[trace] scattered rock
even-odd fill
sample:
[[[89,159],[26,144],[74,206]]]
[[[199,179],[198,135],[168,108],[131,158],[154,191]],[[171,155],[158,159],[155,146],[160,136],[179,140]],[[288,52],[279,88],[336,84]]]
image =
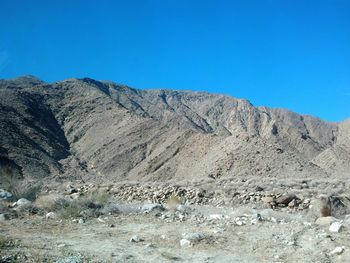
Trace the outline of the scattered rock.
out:
[[[253,220],[260,221],[264,220],[263,219],[260,213],[256,213],[251,216]]]
[[[238,221],[240,220],[236,221],[236,224],[239,226],[241,226],[245,223],[242,221]]]
[[[56,219],[56,213],[52,212],[50,212],[46,214],[46,219]]]
[[[68,196],[72,199],[77,199],[84,194],[77,192],[75,193],[73,193]]]
[[[58,244],[57,246],[58,248],[62,248],[67,246],[67,244],[63,243],[62,244]]]
[[[192,245],[190,240],[186,239],[181,239],[180,242],[180,246],[183,247],[191,247]]]
[[[147,212],[160,211],[158,212],[163,211],[165,210],[163,206],[160,204],[156,203],[154,204],[144,204],[141,209],[142,209],[142,211]]]
[[[220,220],[224,219],[224,216],[221,214],[213,214],[209,215],[208,219],[211,220]]]
[[[315,224],[320,226],[324,226],[329,225],[332,223],[337,221],[337,219],[331,216],[326,216],[328,217],[320,217],[316,220]]]
[[[277,223],[277,219],[273,217],[271,217],[270,220],[271,222],[276,223]]]
[[[292,200],[297,198],[295,194],[285,194],[287,195],[282,195],[282,196],[276,199],[276,203],[279,204],[288,205]]]
[[[200,242],[202,240],[206,239],[207,237],[204,233],[200,233],[201,232],[197,233],[188,233],[183,234],[183,239],[180,240],[180,245],[183,247],[188,246],[192,246],[196,243]]]
[[[341,224],[343,223],[338,222],[334,222],[330,225],[329,230],[331,232],[339,232],[343,225]]]
[[[150,248],[155,248],[156,246],[152,243],[147,243],[145,246],[145,247]]]
[[[338,255],[342,254],[345,249],[345,247],[343,246],[340,247],[341,246],[336,247],[335,249],[330,252],[330,255]]]
[[[67,185],[66,190],[68,194],[71,194],[76,193],[79,191],[72,185]]]
[[[288,203],[288,207],[291,208],[293,208],[297,206],[297,202],[296,199],[293,199],[292,201]]]
[[[267,197],[262,197],[262,199],[261,200],[266,204],[273,202],[275,199],[274,197],[270,196],[265,196]]]
[[[311,199],[308,198],[304,200],[303,203],[306,204],[310,204],[311,203]]]
[[[12,192],[11,194],[10,192],[3,190],[5,189],[0,189],[0,200],[12,200],[13,198]]]
[[[348,198],[344,196],[336,196],[332,195],[328,196],[323,194],[319,196],[320,206],[320,211],[322,216],[328,216],[341,217],[345,215],[349,212],[348,207],[349,202],[349,198]]]
[[[178,211],[185,214],[189,214],[194,211],[194,209],[188,206],[183,205],[179,205],[177,208],[177,212]]]
[[[256,186],[255,190],[259,192],[264,190],[265,189],[259,186]]]
[[[144,241],[145,240],[136,235],[132,236],[129,240],[129,242],[133,242],[136,243]]]

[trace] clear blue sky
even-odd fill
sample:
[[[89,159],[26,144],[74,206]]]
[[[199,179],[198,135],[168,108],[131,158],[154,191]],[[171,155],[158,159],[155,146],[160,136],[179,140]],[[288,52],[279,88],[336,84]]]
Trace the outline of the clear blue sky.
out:
[[[229,0],[225,1],[215,0],[125,0],[121,1],[65,0],[56,1],[16,0],[0,0],[0,78],[9,78],[26,74],[31,74],[50,82],[72,77],[89,77],[100,80],[111,80],[138,88],[160,88],[201,90],[232,95],[236,97],[249,99],[253,104],[287,108],[305,114],[312,114],[331,121],[339,121],[350,117],[350,0]]]

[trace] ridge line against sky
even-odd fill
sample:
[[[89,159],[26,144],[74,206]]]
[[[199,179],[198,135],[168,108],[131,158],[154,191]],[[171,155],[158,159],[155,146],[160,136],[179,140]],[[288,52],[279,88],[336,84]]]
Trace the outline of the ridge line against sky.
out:
[[[329,121],[340,121],[350,117],[350,0],[311,0],[307,1],[291,0],[276,1],[270,0],[223,1],[172,0],[88,1],[77,0],[56,2],[39,0],[1,0],[0,5],[0,78],[9,78],[30,74],[51,82],[73,77],[110,80],[138,88],[160,88],[201,91],[224,94],[247,99],[257,106],[285,108],[303,114],[313,115]]]

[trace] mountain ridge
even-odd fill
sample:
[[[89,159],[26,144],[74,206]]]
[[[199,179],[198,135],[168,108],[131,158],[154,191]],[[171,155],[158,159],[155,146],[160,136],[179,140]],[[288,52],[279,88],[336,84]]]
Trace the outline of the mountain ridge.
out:
[[[8,80],[0,80],[0,119],[1,129],[0,160],[2,165],[13,163],[13,167],[21,167],[21,173],[24,178],[74,176],[85,178],[99,178],[103,180],[203,180],[209,178],[227,178],[252,175],[261,176],[288,176],[303,177],[317,174],[321,177],[334,173],[346,173],[350,165],[350,119],[339,123],[323,121],[319,118],[307,115],[301,115],[285,109],[262,107],[254,107],[248,100],[231,97],[226,95],[203,92],[179,91],[161,89],[141,90],[107,81],[97,81],[89,78],[64,80],[49,84],[32,76]]]

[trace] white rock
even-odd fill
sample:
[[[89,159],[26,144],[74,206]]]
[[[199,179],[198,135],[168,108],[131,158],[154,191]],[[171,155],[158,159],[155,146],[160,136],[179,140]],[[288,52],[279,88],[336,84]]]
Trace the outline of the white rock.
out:
[[[339,222],[334,222],[330,225],[329,230],[331,232],[339,232],[342,227],[342,224]]]
[[[339,247],[341,246],[337,247],[332,251],[331,250],[330,255],[335,255],[335,254],[339,255],[342,254],[345,248],[344,246]]]
[[[56,219],[56,214],[54,212],[50,212],[46,214],[46,219]]]
[[[209,219],[212,220],[220,220],[224,219],[224,216],[221,214],[211,214],[210,216],[209,214]]]
[[[256,219],[252,219],[251,222],[252,225],[256,225],[258,222],[258,220]]]
[[[62,248],[68,246],[66,244],[62,243],[63,244],[58,244],[57,246],[58,248]]]
[[[130,242],[135,242],[136,243],[144,241],[143,239],[136,235],[135,235],[131,237],[129,241]]]
[[[30,206],[32,203],[32,202],[24,198],[22,198],[18,200],[15,204],[15,206],[22,207]]]
[[[270,221],[274,223],[277,223],[277,219],[273,217],[271,217]]]
[[[181,239],[180,242],[180,246],[183,247],[191,247],[192,245],[190,240],[186,239]]]
[[[308,198],[304,200],[303,202],[304,204],[308,204],[312,201]]]
[[[81,218],[78,220],[79,225],[80,224],[86,223],[85,222],[85,220]]]

